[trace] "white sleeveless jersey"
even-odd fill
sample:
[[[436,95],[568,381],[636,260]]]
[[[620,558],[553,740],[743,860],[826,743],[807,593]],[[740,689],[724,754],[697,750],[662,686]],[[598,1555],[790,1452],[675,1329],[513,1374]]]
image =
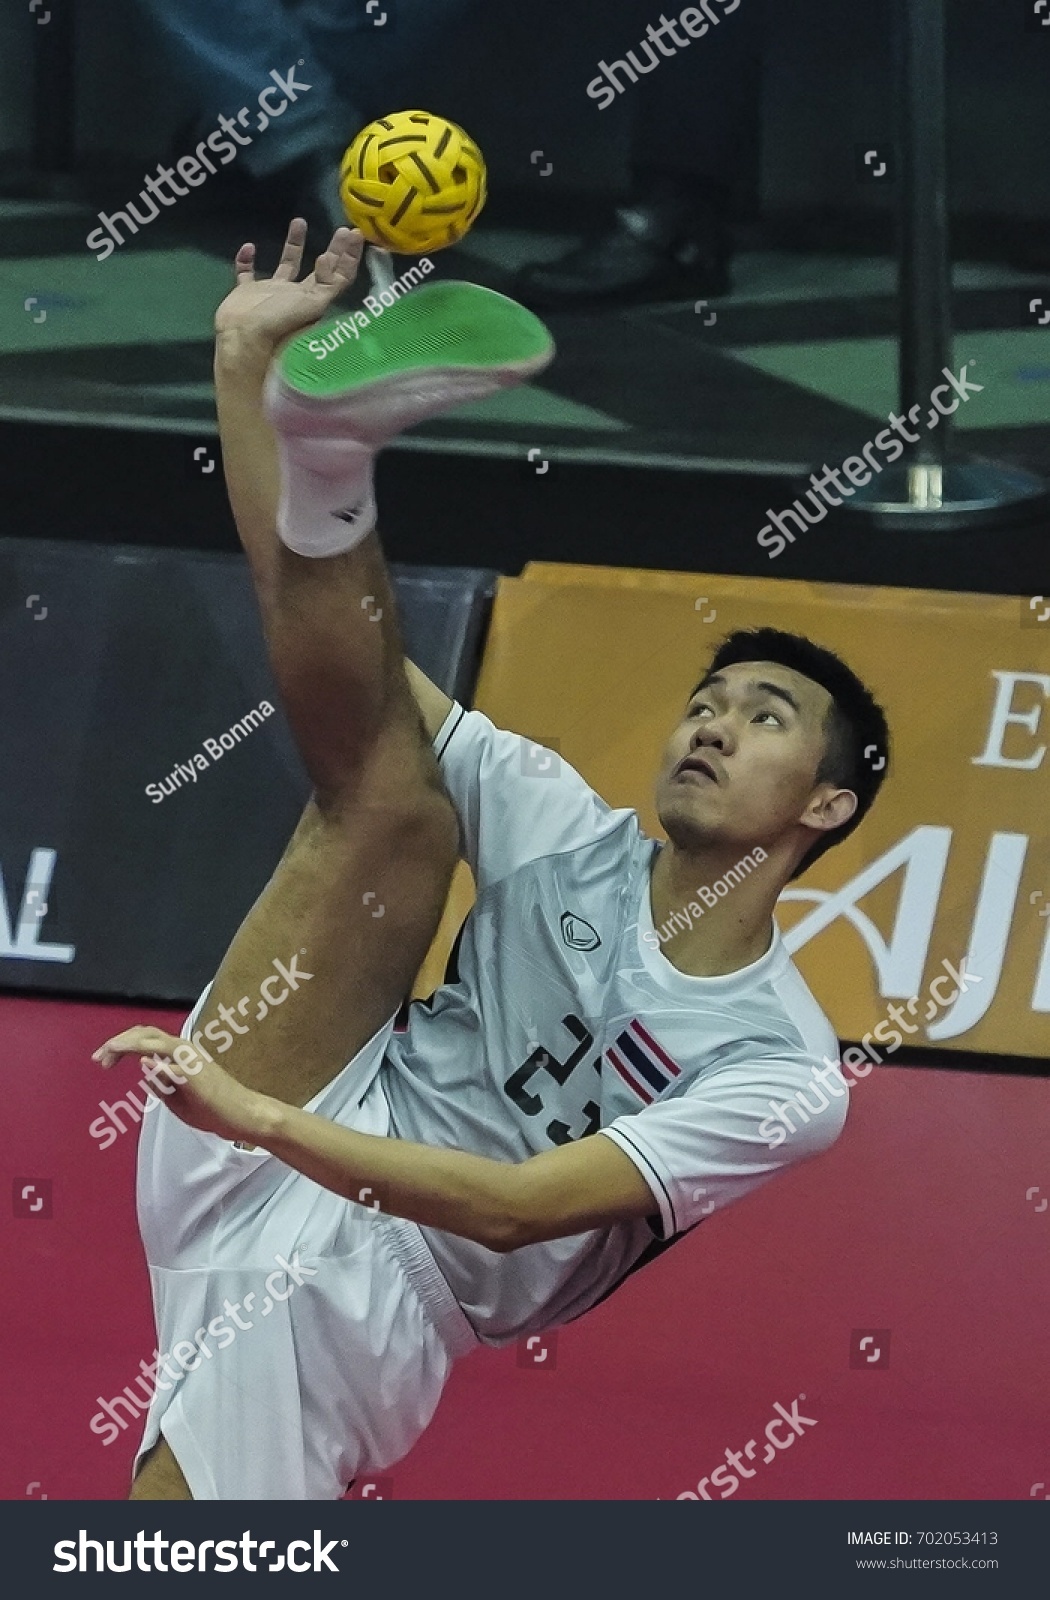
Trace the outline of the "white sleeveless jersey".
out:
[[[456,704],[434,744],[460,822],[462,852],[474,875],[478,898],[456,942],[445,983],[430,1000],[410,1005],[406,1032],[393,1036],[379,1078],[397,1137],[514,1162],[594,1133],[612,1139],[636,1165],[653,1193],[653,1216],[501,1254],[438,1229],[421,1229],[442,1272],[483,1342],[499,1345],[577,1317],[613,1290],[630,1271],[705,1218],[836,1139],[845,1121],[846,1093],[814,1095],[813,1069],[838,1060],[838,1039],[785,950],[774,924],[767,954],[729,977],[684,976],[664,957],[653,929],[649,878],[660,844],[644,835],[633,810],[611,808],[560,758]],[[816,1110],[789,1135],[771,1111],[802,1089]]]

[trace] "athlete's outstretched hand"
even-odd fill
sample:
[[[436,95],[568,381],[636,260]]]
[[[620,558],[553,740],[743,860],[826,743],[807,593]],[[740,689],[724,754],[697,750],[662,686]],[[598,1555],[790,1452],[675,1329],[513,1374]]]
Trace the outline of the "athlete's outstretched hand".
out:
[[[328,310],[334,300],[356,280],[364,247],[364,235],[358,230],[343,226],[336,230],[326,252],[318,257],[314,271],[299,282],[307,225],[300,217],[291,222],[280,261],[272,278],[255,278],[255,244],[247,243],[240,248],[234,263],[236,286],[217,309],[214,323],[218,340],[241,336],[272,351],[282,341],[318,321]]]
[[[150,1092],[189,1126],[232,1140],[250,1140],[256,1123],[252,1115],[262,1097],[241,1085],[213,1061],[189,1043],[148,1025],[132,1027],[107,1041],[92,1057],[106,1069],[128,1054],[138,1054],[151,1086]]]

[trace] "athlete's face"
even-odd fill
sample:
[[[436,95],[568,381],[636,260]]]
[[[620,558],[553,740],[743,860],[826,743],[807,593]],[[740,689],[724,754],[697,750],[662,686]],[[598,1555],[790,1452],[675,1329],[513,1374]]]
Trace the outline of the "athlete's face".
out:
[[[819,835],[808,828],[840,824],[851,815],[856,803],[852,794],[826,782],[818,785],[815,778],[826,749],[826,722],[834,702],[826,690],[793,670],[772,662],[731,664],[714,675],[693,696],[665,751],[655,796],[661,823],[673,843],[686,851],[712,845],[740,845],[743,854],[758,846],[768,849],[807,817],[810,826],[798,837],[811,844]]]

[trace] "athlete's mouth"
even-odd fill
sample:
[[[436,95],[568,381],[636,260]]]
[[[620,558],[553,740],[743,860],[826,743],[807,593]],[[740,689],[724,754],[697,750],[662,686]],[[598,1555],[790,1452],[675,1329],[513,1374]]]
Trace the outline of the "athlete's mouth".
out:
[[[676,778],[687,772],[693,772],[701,774],[717,784],[721,781],[713,766],[707,759],[695,755],[691,755],[680,762],[674,774]]]

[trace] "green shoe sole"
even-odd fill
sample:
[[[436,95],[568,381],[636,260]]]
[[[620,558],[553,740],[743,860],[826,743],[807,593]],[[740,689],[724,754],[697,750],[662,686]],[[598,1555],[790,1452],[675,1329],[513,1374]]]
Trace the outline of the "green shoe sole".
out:
[[[526,376],[547,366],[555,351],[549,330],[534,314],[511,299],[475,284],[445,281],[416,287],[362,327],[353,312],[327,320],[296,337],[279,356],[277,369],[284,384],[307,398],[320,399],[345,394],[403,373],[425,369],[501,370]],[[331,348],[342,324],[342,342]]]

